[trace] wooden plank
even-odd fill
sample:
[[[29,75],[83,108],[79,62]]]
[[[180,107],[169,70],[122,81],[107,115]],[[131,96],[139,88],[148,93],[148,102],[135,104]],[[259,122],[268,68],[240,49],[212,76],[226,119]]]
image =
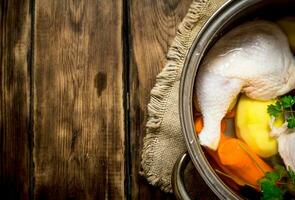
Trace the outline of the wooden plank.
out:
[[[165,63],[166,59],[166,55],[168,48],[176,33],[177,27],[185,15],[192,0],[160,0],[156,1],[146,0],[130,0],[130,30],[131,35],[130,78],[130,118],[131,142],[132,164],[132,199],[170,199],[174,196],[164,194],[157,189],[149,185],[145,179],[139,176],[140,164],[141,158],[142,140],[145,135],[145,128],[147,111],[146,107],[149,100],[149,94],[151,89],[154,85],[156,76],[161,70]]]
[[[34,112],[35,116],[34,129],[35,190],[34,194],[36,199],[124,199],[124,133],[123,88],[122,23],[122,1],[99,1],[95,0],[75,1],[71,0],[59,1],[37,0],[35,7],[35,40],[34,59],[35,73],[34,85],[35,99]]]
[[[0,3],[0,76],[0,163],[0,194],[2,198],[9,199],[29,199],[30,177],[29,179],[30,171],[29,128],[29,100],[30,92],[29,85],[30,81],[29,77],[30,49],[31,36],[30,38],[31,21],[29,0],[2,0]]]

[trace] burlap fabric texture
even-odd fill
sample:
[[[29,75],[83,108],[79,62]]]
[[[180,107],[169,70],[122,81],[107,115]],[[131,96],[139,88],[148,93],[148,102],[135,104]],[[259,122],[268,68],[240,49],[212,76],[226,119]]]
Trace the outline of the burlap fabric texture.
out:
[[[186,149],[180,125],[178,105],[180,77],[187,53],[194,39],[204,24],[209,18],[226,0],[193,0],[187,14],[179,26],[176,36],[167,54],[167,62],[162,71],[157,77],[155,85],[151,92],[150,101],[148,105],[148,120],[146,126],[147,135],[144,139],[144,144],[142,154],[142,169],[141,174],[146,177],[150,184],[160,187],[163,191],[172,192],[171,181],[171,176],[173,167],[177,159]]]

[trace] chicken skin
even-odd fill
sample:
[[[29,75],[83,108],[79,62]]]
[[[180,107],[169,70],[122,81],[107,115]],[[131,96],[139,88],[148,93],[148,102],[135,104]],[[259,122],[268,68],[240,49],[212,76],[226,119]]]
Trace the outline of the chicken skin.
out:
[[[275,98],[286,93],[295,88],[295,59],[291,52],[286,35],[282,31],[277,25],[271,22],[259,20],[246,23],[235,28],[229,32],[224,36],[213,46],[204,59],[198,71],[195,83],[194,92],[195,96],[194,101],[195,107],[199,109],[203,116],[204,123],[204,127],[202,131],[199,135],[200,144],[206,146],[216,151],[220,138],[220,122],[227,112],[230,106],[240,93],[245,93],[248,97],[259,100],[267,100]]]

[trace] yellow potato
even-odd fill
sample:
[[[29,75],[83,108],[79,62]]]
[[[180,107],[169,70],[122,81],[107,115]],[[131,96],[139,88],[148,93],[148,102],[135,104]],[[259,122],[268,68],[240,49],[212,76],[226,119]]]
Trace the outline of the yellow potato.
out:
[[[275,103],[275,100],[267,101],[259,101],[251,99],[244,95],[242,95],[238,101],[236,114],[235,121],[236,133],[237,137],[241,139],[247,143],[260,157],[266,158],[276,154],[278,152],[277,141],[269,135],[270,131],[269,123],[270,117],[268,113],[267,114],[267,109],[268,105]],[[283,119],[282,117],[275,121],[275,126],[281,126],[283,123]]]
[[[277,21],[277,23],[282,29],[286,34],[288,38],[290,45],[291,48],[294,53],[295,51],[295,17],[285,17]]]

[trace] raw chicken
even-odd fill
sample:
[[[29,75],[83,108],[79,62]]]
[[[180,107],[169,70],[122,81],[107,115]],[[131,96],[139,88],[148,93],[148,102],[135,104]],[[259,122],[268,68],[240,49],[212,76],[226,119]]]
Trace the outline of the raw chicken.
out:
[[[270,122],[271,133],[269,134],[273,137],[276,137],[278,142],[278,150],[280,155],[283,160],[285,165],[286,165],[287,169],[290,167],[294,172],[295,169],[295,144],[294,146],[295,140],[295,134],[294,129],[288,129],[287,124],[287,122],[282,125],[282,126],[277,128],[277,127],[274,126],[274,118],[272,118]]]
[[[241,91],[249,97],[258,100],[269,100],[286,93],[295,88],[295,60],[290,50],[287,38],[276,24],[266,21],[252,21],[237,27],[228,33],[215,44],[208,53],[198,71],[195,83],[195,96],[194,100],[195,107],[201,111],[204,119],[204,127],[199,136],[200,143],[216,151],[220,138],[220,124],[222,119],[228,110],[230,105]]]

